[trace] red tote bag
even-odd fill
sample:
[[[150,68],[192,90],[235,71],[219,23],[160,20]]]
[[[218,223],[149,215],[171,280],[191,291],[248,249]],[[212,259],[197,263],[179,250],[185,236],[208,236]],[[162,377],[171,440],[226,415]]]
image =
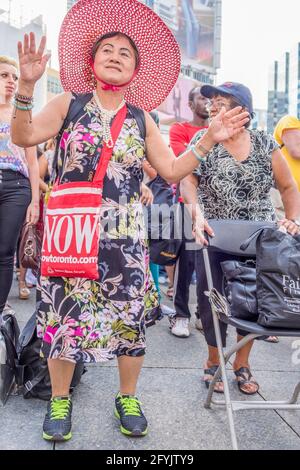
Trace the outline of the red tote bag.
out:
[[[100,211],[102,200],[103,183],[108,164],[111,158],[114,145],[110,149],[104,144],[96,171],[92,182],[78,182],[61,184],[55,183],[50,196],[46,211],[42,249],[41,276],[57,277],[84,278],[95,280],[99,278],[98,265],[98,260],[100,236]],[[127,114],[127,108],[125,104],[114,119],[111,130],[112,139],[115,144],[121,130]]]

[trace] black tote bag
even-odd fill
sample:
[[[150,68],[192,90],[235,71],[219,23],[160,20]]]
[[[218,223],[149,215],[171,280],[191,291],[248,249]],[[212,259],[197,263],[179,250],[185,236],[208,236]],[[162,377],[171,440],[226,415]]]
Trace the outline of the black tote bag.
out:
[[[261,326],[279,328],[300,329],[300,235],[294,237],[277,229],[267,228],[262,231],[257,240],[257,256],[256,260],[257,278],[257,291],[258,311],[259,315],[258,322]]]
[[[152,191],[154,198],[154,204],[147,208],[147,216],[146,220],[148,231],[150,259],[153,263],[160,265],[171,265],[175,264],[178,257],[182,243],[182,208],[180,203],[174,203],[173,190],[169,184],[159,176],[146,184]]]

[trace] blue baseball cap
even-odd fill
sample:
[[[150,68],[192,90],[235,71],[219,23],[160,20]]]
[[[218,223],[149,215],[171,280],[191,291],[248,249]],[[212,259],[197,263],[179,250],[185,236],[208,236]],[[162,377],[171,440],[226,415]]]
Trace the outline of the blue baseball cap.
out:
[[[200,91],[202,95],[210,99],[214,96],[219,94],[219,93],[223,94],[227,94],[234,97],[240,105],[246,108],[249,112],[252,118],[254,116],[253,105],[253,101],[251,92],[249,88],[239,83],[231,82],[226,82],[219,86],[205,85],[201,87]]]

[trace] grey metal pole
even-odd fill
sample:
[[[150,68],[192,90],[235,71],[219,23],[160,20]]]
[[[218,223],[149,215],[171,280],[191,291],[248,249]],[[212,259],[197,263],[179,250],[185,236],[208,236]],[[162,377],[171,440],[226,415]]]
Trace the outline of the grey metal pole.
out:
[[[223,352],[223,348],[218,317],[217,316],[213,308],[212,311],[214,327],[216,336],[216,340],[219,353],[220,365],[223,373],[224,391],[226,407],[228,417],[230,432],[231,436],[232,446],[234,450],[238,450],[238,446],[234,423],[233,415],[233,411],[231,402],[228,382],[226,372],[226,368],[224,356]],[[208,251],[206,247],[203,248],[204,261],[208,287],[208,289],[210,292],[213,288],[213,282],[210,264],[209,258]]]

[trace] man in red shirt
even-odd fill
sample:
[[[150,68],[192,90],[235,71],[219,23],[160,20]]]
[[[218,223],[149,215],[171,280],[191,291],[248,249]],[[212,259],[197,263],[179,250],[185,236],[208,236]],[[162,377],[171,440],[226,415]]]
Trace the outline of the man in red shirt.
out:
[[[181,337],[188,337],[190,333],[189,326],[191,315],[188,304],[189,300],[189,290],[195,266],[195,251],[187,249],[186,243],[183,243],[175,268],[174,287],[174,305],[176,312],[175,321],[172,320],[171,332],[176,336]],[[209,100],[200,94],[200,87],[195,87],[190,91],[188,104],[193,114],[193,118],[190,122],[174,123],[170,129],[170,146],[177,157],[183,153],[196,133],[202,129],[208,127],[208,112],[206,108]],[[196,312],[197,319],[195,325],[198,329],[202,329],[200,317],[198,312]]]
[[[189,99],[188,105],[193,113],[193,118],[190,122],[175,123],[171,126],[169,135],[170,139],[170,145],[175,155],[178,156],[184,152],[191,140],[198,131],[208,126],[208,113],[206,109],[206,106],[209,100],[201,95],[200,91],[200,87],[195,87],[190,91],[188,99]]]

